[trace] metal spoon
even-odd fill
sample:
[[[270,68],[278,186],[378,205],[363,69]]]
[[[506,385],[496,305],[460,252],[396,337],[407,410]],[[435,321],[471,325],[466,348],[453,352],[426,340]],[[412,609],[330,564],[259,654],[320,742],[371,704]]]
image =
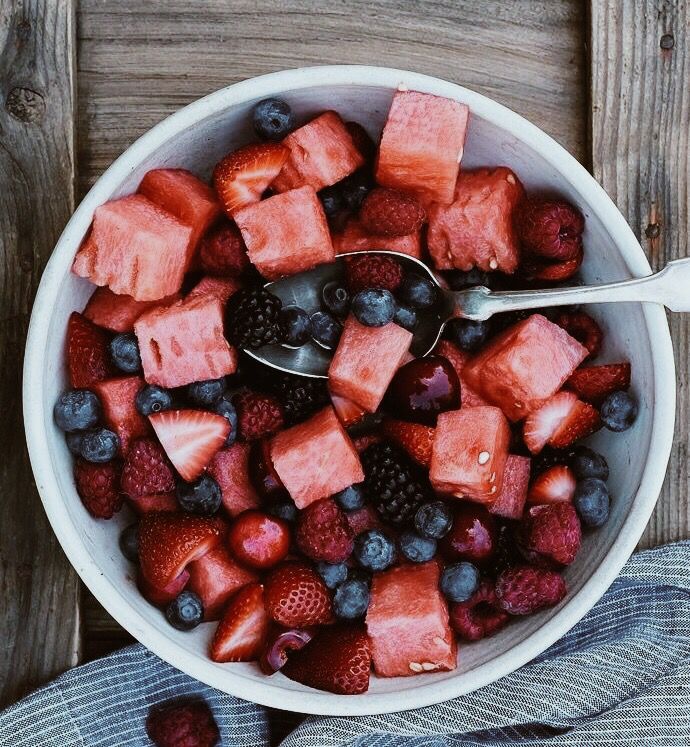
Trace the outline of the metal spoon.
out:
[[[379,250],[339,255],[334,263],[319,266],[312,270],[268,283],[265,287],[280,298],[284,305],[296,304],[311,314],[321,309],[321,290],[325,284],[333,280],[344,281],[345,270],[343,257],[353,254],[372,254],[393,256],[401,263],[405,272],[415,272],[432,280],[438,289],[438,300],[432,308],[418,313],[418,320],[410,350],[415,357],[427,356],[438,342],[446,322],[454,316],[477,321],[485,320],[497,313],[575,304],[622,302],[659,302],[674,312],[690,311],[690,258],[675,260],[658,273],[625,281],[591,286],[537,290],[495,291],[479,286],[455,292],[442,288],[431,270],[420,260],[398,253]],[[299,348],[274,345],[244,352],[257,360],[279,370],[317,378],[326,378],[332,352],[311,342]]]

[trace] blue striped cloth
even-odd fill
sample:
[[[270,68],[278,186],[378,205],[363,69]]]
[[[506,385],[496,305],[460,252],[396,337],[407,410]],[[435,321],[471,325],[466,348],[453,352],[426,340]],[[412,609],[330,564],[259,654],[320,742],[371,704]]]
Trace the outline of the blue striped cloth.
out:
[[[561,747],[688,747],[690,743],[690,542],[681,542],[634,555],[606,595],[572,631],[532,663],[488,687],[437,706],[390,715],[357,718],[309,717],[301,721],[221,693],[187,677],[138,645],[70,671],[0,714],[0,746],[5,747],[117,747],[150,745],[143,726],[149,707],[173,697],[194,695],[207,699],[219,724],[224,747],[267,747],[276,743],[284,747],[448,747],[556,746]]]

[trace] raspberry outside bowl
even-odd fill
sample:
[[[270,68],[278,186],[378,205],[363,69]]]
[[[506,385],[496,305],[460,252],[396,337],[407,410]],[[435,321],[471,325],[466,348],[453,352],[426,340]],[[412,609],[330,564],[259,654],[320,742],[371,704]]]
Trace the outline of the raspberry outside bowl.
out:
[[[331,107],[374,131],[382,125],[394,91],[400,86],[444,96],[468,104],[472,113],[463,166],[509,165],[529,188],[556,191],[579,207],[586,218],[584,279],[590,283],[648,275],[651,267],[633,233],[608,196],[581,165],[550,137],[515,113],[483,96],[440,79],[400,70],[362,66],[334,66],[283,71],[234,84],[184,108],[143,135],[96,182],[67,225],[44,272],[32,312],[24,366],[24,413],[28,446],[36,482],[48,516],[68,558],[91,591],[118,622],[157,655],[192,676],[223,691],[265,705],[307,713],[347,716],[394,712],[433,704],[472,691],[505,675],[534,658],[569,630],[601,597],[637,544],[661,490],[673,436],[676,387],[672,345],[662,306],[631,304],[595,307],[593,312],[608,337],[604,359],[629,359],[634,372],[632,386],[641,408],[636,425],[624,434],[599,433],[590,440],[606,453],[611,469],[612,517],[604,528],[586,537],[583,550],[565,575],[570,593],[558,607],[511,624],[493,638],[461,647],[456,671],[390,679],[372,677],[369,693],[356,696],[341,696],[309,689],[279,674],[267,678],[255,664],[214,664],[206,654],[213,626],[203,625],[186,634],[167,626],[160,612],[140,597],[128,563],[118,550],[116,534],[128,520],[120,514],[111,523],[92,520],[78,499],[72,474],[72,460],[62,434],[53,423],[52,405],[65,386],[64,339],[69,313],[82,309],[94,286],[70,272],[72,260],[89,227],[95,208],[108,200],[134,191],[148,169],[169,166],[186,167],[204,177],[228,150],[251,140],[249,113],[256,102],[270,96],[285,96],[300,119]]]

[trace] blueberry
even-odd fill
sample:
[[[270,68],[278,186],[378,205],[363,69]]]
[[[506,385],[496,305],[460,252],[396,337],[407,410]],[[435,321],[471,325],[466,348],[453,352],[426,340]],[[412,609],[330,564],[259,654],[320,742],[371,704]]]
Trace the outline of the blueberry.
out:
[[[453,521],[452,513],[448,505],[442,501],[434,501],[420,506],[415,515],[415,526],[417,530],[422,536],[433,539],[440,539],[446,535],[452,527]]]
[[[154,385],[147,385],[138,392],[135,399],[135,406],[139,413],[145,416],[155,413],[171,409],[173,405],[173,399],[171,393],[167,390],[161,387]]]
[[[478,286],[490,287],[490,278],[489,274],[477,268],[474,268],[468,271],[453,270],[445,273],[444,276],[451,290],[456,291]]]
[[[400,326],[409,331],[414,331],[418,322],[416,311],[411,307],[400,304],[398,304],[393,321]]]
[[[282,308],[279,314],[279,322],[282,334],[282,342],[287,345],[295,348],[300,347],[311,339],[312,329],[311,322],[307,312],[295,305],[289,305]]]
[[[93,463],[104,463],[113,459],[117,454],[120,444],[120,438],[113,432],[104,428],[99,428],[87,431],[82,435],[81,444],[81,456],[87,461]]]
[[[326,215],[330,219],[336,218],[345,206],[341,191],[338,185],[325,187],[325,188],[319,191],[318,195]]]
[[[351,308],[356,319],[362,324],[369,327],[379,327],[390,323],[394,318],[396,310],[396,302],[390,291],[378,288],[371,288],[360,291],[354,296]]]
[[[138,343],[137,339],[134,333],[123,333],[115,336],[111,341],[109,347],[112,360],[116,367],[123,372],[132,374],[141,371],[141,361]]]
[[[337,493],[333,496],[342,509],[346,511],[352,511],[360,509],[365,505],[365,496],[362,482],[352,485]]]
[[[226,388],[225,378],[205,380],[190,383],[187,387],[187,397],[195,404],[202,407],[213,407],[224,393]]]
[[[190,513],[208,516],[215,514],[221,506],[221,491],[217,482],[209,475],[205,474],[195,481],[191,483],[181,481],[177,484],[176,491],[178,502],[183,509]]]
[[[184,590],[172,601],[167,606],[165,610],[165,615],[169,623],[175,628],[182,631],[190,631],[202,622],[204,611],[202,602],[199,596],[190,591]]]
[[[389,567],[395,562],[397,554],[394,542],[385,534],[381,530],[371,529],[361,533],[356,537],[354,545],[354,555],[359,564],[364,568],[373,571],[382,571]]]
[[[578,482],[576,488],[574,496],[574,506],[583,524],[590,527],[599,527],[606,523],[609,515],[610,501],[608,490],[604,481],[597,478],[589,477]]]
[[[577,480],[582,480],[586,478],[596,478],[606,481],[609,476],[609,468],[606,459],[600,454],[585,446],[580,445],[575,448],[574,452],[569,461],[572,470]]]
[[[473,564],[466,562],[459,562],[446,566],[442,573],[440,582],[441,590],[448,599],[453,602],[463,602],[470,598],[477,588],[479,584],[479,571]]]
[[[434,556],[437,549],[437,544],[436,540],[421,536],[415,532],[405,531],[400,535],[399,542],[400,550],[407,559],[413,562],[420,563],[430,561]]]
[[[324,305],[330,313],[337,317],[346,317],[349,310],[350,304],[349,293],[343,285],[337,281],[331,281],[324,286],[322,290],[322,300]]]
[[[315,342],[328,350],[332,350],[336,348],[342,332],[342,326],[331,314],[321,311],[317,311],[311,316],[312,336]]]
[[[340,182],[340,191],[343,199],[346,205],[351,211],[356,212],[360,209],[364,200],[374,185],[371,175],[365,170],[359,170],[354,173]]]
[[[127,526],[121,533],[119,537],[119,546],[123,556],[132,562],[138,562],[139,542],[139,531],[137,522]]]
[[[274,499],[267,507],[267,512],[272,515],[282,519],[289,523],[293,523],[296,521],[298,512],[294,503],[290,497],[286,496],[287,497]]]
[[[215,405],[214,410],[216,413],[226,418],[230,424],[231,428],[225,443],[226,446],[232,445],[236,439],[237,435],[237,428],[238,420],[236,410],[228,395],[224,395]]]
[[[464,319],[454,318],[447,323],[445,329],[445,336],[452,342],[465,351],[474,351],[483,345],[487,338],[490,330],[490,323],[488,320],[482,321],[475,321]]]
[[[268,98],[257,103],[253,111],[253,122],[254,130],[261,139],[277,141],[281,140],[294,128],[294,117],[290,106],[284,100],[276,98]]]
[[[335,614],[338,618],[350,620],[362,617],[366,612],[369,605],[369,590],[368,586],[365,582],[353,579],[344,581],[336,590],[333,601],[333,607]]]
[[[69,450],[73,455],[77,456],[81,456],[81,445],[83,437],[83,433],[81,432],[66,433],[66,442]]]
[[[348,576],[348,566],[344,563],[339,563],[333,564],[325,562],[317,562],[316,569],[321,576],[324,582],[329,589],[334,589],[346,580]]]
[[[101,405],[97,396],[89,390],[83,389],[74,389],[61,394],[54,406],[54,418],[56,423],[61,430],[69,432],[88,429],[96,425],[101,414]]]
[[[436,301],[438,294],[436,285],[428,278],[416,273],[407,273],[404,277],[398,289],[397,294],[401,301],[415,308],[422,309],[426,309],[432,306]]]
[[[616,391],[606,397],[601,405],[600,412],[601,419],[606,428],[615,432],[621,432],[626,430],[632,426],[638,414],[638,407],[633,397],[625,391]]]

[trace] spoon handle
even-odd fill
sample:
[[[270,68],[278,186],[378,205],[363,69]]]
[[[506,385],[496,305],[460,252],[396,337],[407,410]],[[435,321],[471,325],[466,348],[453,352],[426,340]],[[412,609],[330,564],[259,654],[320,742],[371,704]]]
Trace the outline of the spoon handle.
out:
[[[690,257],[671,262],[658,273],[635,279],[593,286],[536,290],[491,292],[484,288],[475,288],[454,293],[457,306],[464,319],[484,320],[496,313],[565,305],[620,302],[650,302],[659,303],[676,312],[690,312]]]

